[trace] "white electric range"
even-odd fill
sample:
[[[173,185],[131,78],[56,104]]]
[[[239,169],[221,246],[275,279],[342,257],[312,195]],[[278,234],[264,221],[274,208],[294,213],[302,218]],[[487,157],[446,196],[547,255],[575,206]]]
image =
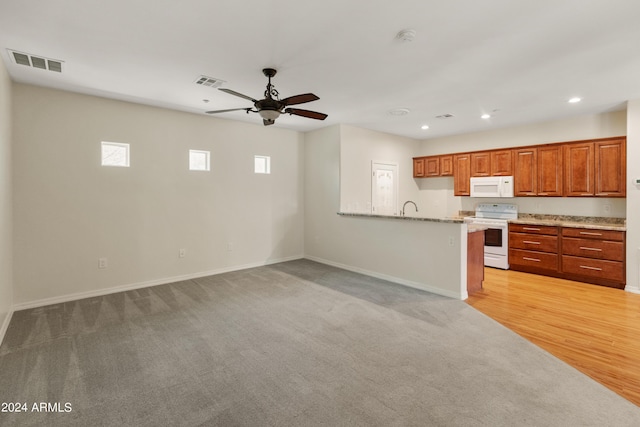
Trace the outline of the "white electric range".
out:
[[[516,204],[505,204],[481,203],[476,206],[475,216],[464,218],[465,222],[475,225],[485,227],[484,265],[504,269],[509,269],[508,254],[508,220],[514,219],[518,219],[518,209]]]

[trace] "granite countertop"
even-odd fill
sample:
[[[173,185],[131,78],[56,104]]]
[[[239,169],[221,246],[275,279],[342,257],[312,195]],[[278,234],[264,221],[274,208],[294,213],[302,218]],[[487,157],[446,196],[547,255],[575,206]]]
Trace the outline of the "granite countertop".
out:
[[[434,222],[451,223],[464,223],[464,219],[456,217],[440,218],[417,217],[409,216],[385,215],[380,215],[364,213],[342,212],[336,213],[341,216],[356,217],[376,218],[391,219],[399,220],[420,221]]]
[[[538,225],[545,225],[578,228],[588,228],[604,230],[621,231],[626,231],[626,224],[624,219],[593,217],[576,217],[554,216],[549,216],[550,218],[520,217],[514,220],[509,220],[509,223],[517,224]]]
[[[557,215],[529,214],[519,214],[517,220],[509,220],[510,223],[518,224],[541,225],[559,226],[577,228],[589,228],[605,230],[622,231],[626,231],[626,222],[625,218],[600,217],[587,217],[579,216]]]
[[[476,225],[472,224],[468,224],[468,233],[471,233],[480,231],[484,231],[488,229],[490,227],[486,226]]]
[[[563,215],[528,214],[519,214],[519,219],[509,220],[509,223],[518,224],[541,225],[559,226],[577,228],[589,228],[605,230],[622,231],[626,231],[626,220],[622,218],[569,216]],[[336,213],[341,216],[370,218],[393,219],[397,220],[420,221],[452,223],[465,223],[464,216],[473,216],[475,212],[461,211],[458,216],[437,218],[406,216],[380,215],[365,213],[343,212]],[[487,227],[485,227],[469,224],[469,232],[478,231]]]

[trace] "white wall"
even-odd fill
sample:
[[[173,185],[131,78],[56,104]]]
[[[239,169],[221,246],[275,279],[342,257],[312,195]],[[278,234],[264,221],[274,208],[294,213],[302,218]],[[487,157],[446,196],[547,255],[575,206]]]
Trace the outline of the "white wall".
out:
[[[628,102],[627,112],[628,116],[627,123],[627,237],[627,284],[626,289],[640,294],[640,185],[635,184],[635,179],[640,179],[640,99]]]
[[[627,121],[626,110],[607,113],[575,117],[566,119],[481,132],[425,140],[420,143],[418,155],[432,155],[531,145],[627,135]],[[521,197],[512,199],[510,203],[516,203],[522,213],[562,214],[567,215],[625,217],[627,210],[625,199],[611,198],[587,198]],[[482,199],[453,196],[453,178],[419,178],[420,198],[421,205],[430,207],[433,216],[445,216],[454,215],[460,210],[473,211],[478,202],[505,202],[505,199]]]
[[[14,258],[15,304],[20,307],[43,301],[47,302],[112,290],[124,286],[139,286],[303,256],[303,136],[298,132],[185,113],[19,84],[14,84],[14,217],[15,249]],[[100,141],[131,143],[131,168],[112,168],[100,166]],[[188,172],[188,149],[211,150],[211,172]],[[253,173],[253,155],[271,155],[271,175],[257,175]],[[98,269],[99,257],[108,257],[108,269]],[[178,258],[179,248],[186,248],[186,258]]]
[[[346,125],[341,125],[340,130],[340,211],[345,212],[371,213],[371,167],[372,161],[394,163],[398,165],[398,213],[405,201],[412,200],[417,203],[418,191],[418,185],[412,177],[412,171],[413,165],[412,158],[418,148],[419,141],[412,139]],[[410,211],[412,216],[424,216],[420,210],[416,215],[412,206]]]
[[[334,126],[305,134],[305,256],[312,259],[456,298],[466,298],[466,226],[459,224],[390,219],[337,216],[340,205],[341,185],[341,171],[351,166],[341,156],[345,151],[341,149],[342,143],[346,145],[346,151],[355,155],[359,150],[351,150],[352,146],[353,136],[366,136],[367,140],[387,139],[388,135],[341,126]],[[449,246],[449,237],[453,237],[453,245]],[[403,171],[411,177],[410,168]],[[388,155],[392,156],[393,140]],[[367,155],[366,146],[362,154]],[[408,154],[409,161],[413,155]]]
[[[12,253],[12,207],[11,144],[11,82],[3,63],[0,60],[0,343],[8,324],[13,303],[13,272]]]

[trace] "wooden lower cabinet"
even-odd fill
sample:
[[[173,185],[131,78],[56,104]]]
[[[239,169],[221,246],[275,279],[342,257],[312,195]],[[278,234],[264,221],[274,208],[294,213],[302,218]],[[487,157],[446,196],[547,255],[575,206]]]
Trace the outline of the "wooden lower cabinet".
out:
[[[478,230],[480,231],[473,231],[468,233],[467,250],[467,292],[470,295],[482,289],[482,283],[484,279],[484,231]]]
[[[544,274],[547,272],[557,272],[559,267],[558,250],[558,229],[554,226],[538,226],[515,224],[509,224],[509,263],[512,269]]]
[[[626,281],[625,262],[625,232],[621,231],[586,228],[509,224],[509,258],[510,268],[514,270],[562,278],[623,289]]]
[[[563,274],[572,279],[619,288],[624,288],[626,281],[625,258],[626,254],[625,247],[625,232],[621,231],[605,230],[586,228],[574,228],[562,227],[562,257],[561,262]]]

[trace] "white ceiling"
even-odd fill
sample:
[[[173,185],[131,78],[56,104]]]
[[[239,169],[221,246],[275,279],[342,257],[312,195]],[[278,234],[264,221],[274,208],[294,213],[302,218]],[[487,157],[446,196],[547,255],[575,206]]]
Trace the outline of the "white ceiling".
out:
[[[342,123],[420,139],[470,132],[624,108],[626,100],[640,98],[640,2],[636,0],[545,0],[527,1],[501,0],[325,0],[321,1],[269,0],[46,0],[0,0],[0,50],[3,61],[14,81],[147,104],[201,114],[208,110],[250,107],[250,102],[215,89],[194,84],[200,74],[225,80],[223,87],[260,99],[267,83],[261,68],[272,67],[279,70],[273,81],[282,98],[312,91],[321,99],[298,107],[329,114],[325,122],[294,116],[281,116],[274,125],[304,131]],[[64,61],[62,73],[36,69],[14,63],[7,48]],[[239,111],[217,115],[222,118],[261,123],[260,116]],[[415,29],[415,41],[403,42],[395,37],[402,29]],[[387,113],[393,108],[408,108],[411,114],[399,117]],[[579,104],[566,103],[574,95],[584,98]],[[436,119],[440,114],[454,114],[452,119]],[[480,119],[482,113],[493,113],[491,120]]]

